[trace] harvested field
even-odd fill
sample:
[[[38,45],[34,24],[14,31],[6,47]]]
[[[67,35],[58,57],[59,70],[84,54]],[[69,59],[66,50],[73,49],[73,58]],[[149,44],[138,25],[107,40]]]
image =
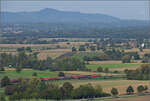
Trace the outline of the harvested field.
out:
[[[87,42],[89,40],[95,40],[95,38],[42,38],[39,40],[45,40],[49,41],[55,39],[62,39],[70,41],[86,41]]]
[[[58,44],[0,44],[0,47],[18,47],[16,48],[23,47],[36,47],[49,46],[56,46]]]
[[[122,98],[114,98],[106,100],[99,100],[102,101],[150,101],[150,96],[134,96],[136,97],[132,97]],[[93,100],[96,101],[100,101],[98,100]]]
[[[89,64],[122,64],[122,61],[89,61]]]
[[[143,54],[150,53],[150,49],[143,49],[143,51],[141,53],[140,50],[138,48],[134,48],[132,49],[126,49],[125,52],[138,52],[141,57],[145,55]]]
[[[92,84],[93,86],[100,85],[101,85],[101,86],[105,92],[110,93],[111,89],[114,87],[118,89],[119,93],[119,95],[126,94],[126,91],[127,87],[131,85],[131,87],[132,85],[136,93],[136,90],[137,86],[142,85],[149,85],[149,81],[145,81],[131,80],[106,80],[108,79],[102,80],[98,79],[96,80],[92,79],[88,80],[84,79],[86,80],[68,80],[58,81],[54,82],[57,84],[61,84],[61,85],[65,82],[71,82],[75,87],[79,87],[81,85],[88,84]]]
[[[52,50],[46,50],[40,51],[39,55],[38,53],[38,58],[41,59],[46,59],[48,56],[54,59],[55,58],[56,58],[64,54],[64,53],[71,52],[71,49],[56,49]]]
[[[13,52],[0,52],[0,54],[3,53],[15,55],[17,55],[17,52],[15,51]]]
[[[120,75],[122,74],[110,73],[103,73],[95,72],[91,72],[77,71],[62,71],[66,74],[75,75],[87,75],[100,74],[106,76],[106,75],[109,76],[113,76]]]

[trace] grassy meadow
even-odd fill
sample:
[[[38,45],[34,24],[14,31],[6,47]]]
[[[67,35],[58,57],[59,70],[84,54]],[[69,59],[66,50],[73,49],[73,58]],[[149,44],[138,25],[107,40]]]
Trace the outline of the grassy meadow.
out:
[[[38,78],[43,77],[56,77],[57,75],[57,73],[48,71],[47,69],[47,71],[33,70],[23,70],[20,72],[19,73],[14,70],[8,70],[4,71],[1,71],[0,74],[0,80],[3,76],[7,76],[12,79],[23,77],[21,78],[32,78],[33,76],[32,75],[35,71],[37,73],[37,77],[40,77]]]
[[[115,70],[122,68],[127,68],[128,69],[134,67],[139,67],[141,64],[127,63],[125,64],[90,64],[86,65],[87,68],[93,70],[91,71],[96,71],[98,67],[107,68]]]

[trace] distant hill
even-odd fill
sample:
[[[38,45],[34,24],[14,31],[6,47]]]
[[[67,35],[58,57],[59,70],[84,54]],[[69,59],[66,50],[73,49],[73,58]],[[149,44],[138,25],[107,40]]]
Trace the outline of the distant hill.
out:
[[[149,25],[148,21],[136,20],[127,20],[103,14],[90,14],[77,12],[63,11],[56,10],[54,9],[47,8],[39,11],[29,12],[3,12],[1,13],[2,25],[1,23],[2,30],[1,37],[7,38],[11,38],[7,41],[13,40],[22,39],[22,40],[27,39],[34,37],[36,41],[39,38],[58,38],[62,37],[69,38],[99,38],[97,37],[104,38],[108,37],[111,38],[148,38],[150,37],[150,33],[148,23]]]
[[[29,12],[2,12],[1,15],[2,23],[5,24],[23,24],[46,23],[60,24],[60,23],[74,24],[78,25],[78,24],[91,26],[93,25],[98,26],[103,28],[106,27],[118,27],[135,26],[144,26],[148,24],[148,21],[132,20],[123,20],[116,17],[111,16],[103,14],[91,14],[76,12],[65,11],[61,11],[54,9],[48,8],[46,8],[39,11]]]

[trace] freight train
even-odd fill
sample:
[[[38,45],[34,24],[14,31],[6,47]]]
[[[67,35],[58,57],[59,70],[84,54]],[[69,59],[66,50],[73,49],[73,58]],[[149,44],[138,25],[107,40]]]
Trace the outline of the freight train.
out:
[[[70,75],[66,76],[56,77],[51,77],[39,78],[44,81],[57,80],[64,80],[77,79],[84,79],[88,78],[86,79],[95,78],[100,78],[104,75]]]
[[[103,75],[66,75],[68,76],[54,77],[45,77],[39,78],[43,81],[48,81],[61,80],[65,80],[78,79],[86,79],[99,78],[103,77]],[[13,79],[9,81],[11,82],[9,83],[15,83],[19,82],[19,79]],[[25,78],[24,80],[29,81],[30,79],[29,78]]]

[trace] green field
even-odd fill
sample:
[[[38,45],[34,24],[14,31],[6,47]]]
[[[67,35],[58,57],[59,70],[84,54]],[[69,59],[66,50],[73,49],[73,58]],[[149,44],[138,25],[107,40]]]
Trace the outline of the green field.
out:
[[[19,73],[14,70],[7,70],[5,71],[1,71],[0,74],[0,80],[3,76],[7,76],[12,79],[15,78],[23,77],[26,78],[31,78],[33,73],[36,72],[38,74],[37,77],[56,77],[58,73],[59,72],[53,72],[46,70],[47,71],[33,70],[23,70]],[[140,66],[142,64],[100,64],[102,65],[96,64],[90,64],[85,66],[89,69],[93,69],[91,70],[96,71],[96,69],[100,66],[103,68],[107,68],[112,69],[117,68],[115,69],[119,68],[123,68],[135,66],[136,67]]]
[[[15,78],[21,78],[19,77],[25,78],[29,78],[33,77],[32,75],[35,71],[37,73],[37,77],[56,77],[57,75],[57,73],[55,72],[51,72],[47,70],[47,71],[32,70],[23,70],[19,73],[14,70],[7,70],[3,72],[0,72],[0,80],[3,76],[7,76],[12,79]]]
[[[86,56],[91,58],[95,56],[102,55],[104,53],[100,52],[80,52],[74,55],[74,57],[77,57],[82,58]]]
[[[117,68],[115,69],[120,68],[129,67],[136,66],[137,67],[141,65],[142,64],[135,64],[129,63],[127,64],[90,64],[86,65],[87,68],[93,70],[93,71],[97,70],[97,68],[101,66],[103,68],[110,68],[108,69]]]

